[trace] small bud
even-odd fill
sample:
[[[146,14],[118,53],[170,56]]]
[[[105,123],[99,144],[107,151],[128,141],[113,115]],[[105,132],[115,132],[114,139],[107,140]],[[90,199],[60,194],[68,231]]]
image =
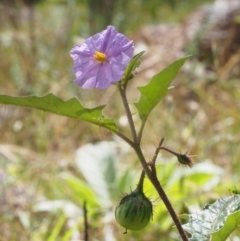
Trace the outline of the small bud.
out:
[[[191,167],[193,166],[193,162],[191,158],[192,157],[194,156],[190,155],[192,156],[187,155],[187,151],[185,154],[178,153],[166,147],[160,146],[159,145],[158,150],[162,149],[169,152],[170,153],[176,156],[178,160],[179,163],[183,165],[188,165],[186,166]]]
[[[126,228],[126,232],[124,233],[127,233],[127,229],[132,230],[136,230],[134,231],[140,230],[147,226],[147,225],[152,217],[153,209],[151,201],[146,197],[139,187],[138,187],[132,192],[124,196],[117,206],[115,210],[115,217],[118,223],[125,228]]]
[[[187,166],[191,167],[193,166],[193,162],[190,156],[187,155],[187,153],[183,154],[176,154],[176,158],[177,157],[179,163],[183,165],[187,165]]]

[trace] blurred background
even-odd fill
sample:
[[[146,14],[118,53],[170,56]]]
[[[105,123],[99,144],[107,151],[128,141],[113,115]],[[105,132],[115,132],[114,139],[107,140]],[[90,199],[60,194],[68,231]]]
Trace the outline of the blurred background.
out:
[[[118,30],[134,40],[136,53],[146,50],[136,76],[129,86],[129,101],[137,127],[140,123],[133,105],[139,98],[138,86],[145,85],[152,76],[177,59],[190,54],[193,56],[187,61],[173,84],[175,87],[150,115],[143,138],[142,147],[147,159],[151,160],[159,140],[164,137],[166,146],[182,153],[187,152],[194,156],[195,166],[191,169],[179,166],[175,158],[165,153],[160,153],[157,163],[158,175],[178,214],[195,213],[218,198],[231,194],[231,190],[239,188],[240,128],[240,0],[191,0],[148,0],[0,0],[0,93],[17,96],[54,94],[66,100],[75,96],[87,107],[91,108],[101,104],[108,104],[104,111],[104,116],[114,119],[124,133],[130,135],[119,96],[114,86],[106,90],[83,90],[75,85],[72,70],[73,62],[68,53],[76,43],[82,43],[84,39],[104,29],[109,25],[114,25]],[[180,240],[165,207],[146,178],[145,193],[154,202],[154,220],[142,231],[123,234],[124,230],[114,219],[114,208],[123,194],[135,188],[141,172],[141,167],[132,150],[121,140],[104,129],[63,117],[28,109],[9,106],[0,106],[0,241],[77,241],[84,240],[84,214],[87,210],[89,229],[89,240],[94,241],[158,240],[167,241]],[[238,241],[240,233],[235,232],[231,240]],[[182,223],[188,220],[181,219]]]

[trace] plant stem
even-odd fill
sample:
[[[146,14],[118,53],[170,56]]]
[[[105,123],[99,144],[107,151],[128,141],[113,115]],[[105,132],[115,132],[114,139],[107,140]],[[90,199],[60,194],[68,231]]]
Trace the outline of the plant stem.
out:
[[[131,140],[123,134],[121,132],[110,129],[109,129],[106,127],[104,127],[114,133],[125,141],[131,146],[135,145],[134,144],[132,140]]]
[[[84,219],[84,240],[86,241],[90,240],[87,238],[89,238],[88,231],[88,223],[87,212],[86,201],[84,201],[83,205]]]
[[[159,151],[164,141],[164,139],[163,137],[160,141],[158,146],[155,151],[154,155],[152,159],[152,163],[155,164],[156,162],[157,157],[159,153]]]
[[[138,186],[139,190],[143,193],[143,187],[145,175],[145,171],[143,170],[142,170],[141,175],[139,179]]]
[[[121,97],[126,113],[130,127],[133,139],[133,142],[136,143],[137,143],[138,139],[137,140],[137,135],[135,127],[132,116],[127,100],[126,96],[126,92],[121,85],[122,84],[117,84]]]
[[[176,226],[181,237],[183,241],[188,241],[188,238],[185,232],[182,227],[182,226],[174,209],[161,185],[160,181],[158,180],[156,172],[155,166],[154,164],[150,167],[152,167],[152,174],[149,178],[151,182],[157,191],[159,195],[164,203]]]
[[[181,237],[183,241],[188,241],[188,238],[184,230],[183,229],[181,224],[174,209],[171,204],[157,177],[155,166],[154,162],[153,164],[152,162],[151,169],[150,171],[149,167],[147,163],[140,147],[138,146],[134,146],[134,149],[141,163],[146,174],[158,193],[160,197],[164,203],[176,226]]]
[[[147,163],[143,154],[140,146],[139,145],[135,145],[134,147],[133,145],[133,148],[139,159],[141,163],[143,169],[145,173],[148,177],[152,175],[152,172]]]
[[[160,146],[158,148],[159,151],[161,149],[166,151],[176,156],[179,154],[177,153],[174,151],[173,151],[166,147]]]
[[[141,139],[142,139],[143,132],[146,122],[146,118],[144,118],[141,123],[140,130],[139,128],[138,135],[138,139],[139,145],[141,143]]]
[[[140,129],[139,135],[137,135],[131,112],[128,103],[126,95],[126,90],[119,83],[117,84],[121,97],[125,110],[128,120],[132,134],[133,140],[131,147],[132,146],[140,161],[143,169],[140,179],[140,182],[144,180],[145,173],[155,188],[165,205],[175,224],[182,239],[182,241],[188,241],[188,237],[183,229],[175,211],[170,202],[157,177],[155,166],[155,162],[159,151],[163,142],[162,138],[153,158],[153,162],[151,164],[151,169],[149,166],[142,152],[142,150],[140,144],[141,138],[146,120],[147,119],[143,120],[143,122]]]

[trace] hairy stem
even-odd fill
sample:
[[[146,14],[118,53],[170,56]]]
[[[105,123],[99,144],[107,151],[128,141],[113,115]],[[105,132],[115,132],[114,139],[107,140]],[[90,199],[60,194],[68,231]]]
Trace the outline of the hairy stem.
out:
[[[142,170],[140,178],[139,177],[138,187],[141,192],[143,192],[143,187],[145,175],[145,171],[143,170]]]
[[[117,131],[116,131],[109,129],[109,130],[114,133],[125,141],[131,146],[135,145],[134,144],[132,140],[131,140],[123,134],[121,132]],[[108,129],[107,127],[104,128]]]
[[[153,163],[152,168],[152,174],[150,178],[149,176],[150,181],[151,181],[158,193],[164,203],[176,226],[181,237],[183,241],[188,241],[188,238],[185,232],[182,227],[182,226],[174,209],[165,192],[163,189],[161,184],[157,177],[155,166]]]
[[[128,103],[126,95],[126,90],[119,84],[117,84],[125,110],[128,120],[132,134],[133,140],[131,147],[132,146],[140,161],[143,169],[140,179],[140,183],[142,182],[143,184],[143,180],[145,175],[145,173],[155,188],[166,207],[174,222],[183,241],[188,241],[188,237],[183,229],[175,211],[170,202],[157,177],[155,166],[155,162],[159,151],[163,142],[163,139],[161,140],[153,158],[153,162],[151,164],[151,169],[149,166],[142,152],[142,150],[140,144],[141,139],[144,127],[146,120],[144,120],[141,126],[139,133],[139,135],[137,135],[131,112]]]
[[[148,177],[152,175],[152,172],[150,168],[149,167],[148,163],[147,163],[141,149],[141,147],[137,144],[133,146],[133,148],[139,159],[141,163],[143,169],[145,173]]]
[[[159,146],[158,149],[159,151],[161,149],[166,151],[172,154],[177,156],[178,154],[178,153],[174,151],[169,149],[169,148],[161,146]]]
[[[155,164],[156,162],[159,151],[164,141],[164,139],[163,137],[160,141],[158,146],[155,151],[154,155],[152,159],[152,163]]]
[[[133,139],[133,142],[136,143],[137,143],[137,135],[135,127],[132,116],[128,103],[126,96],[126,92],[120,84],[117,84],[121,97],[125,110],[127,116],[131,131]]]
[[[149,168],[148,164],[147,164],[144,156],[140,147],[138,146],[134,146],[134,149],[141,163],[146,174],[158,193],[160,197],[164,203],[168,211],[172,218],[173,222],[174,222],[183,241],[188,241],[188,238],[184,230],[183,229],[181,224],[174,209],[160,183],[157,177],[155,166],[155,164],[153,163],[151,163],[151,171]],[[145,165],[146,163],[146,167]]]
[[[145,126],[146,121],[146,117],[144,120],[142,120],[140,128],[138,134],[138,139],[139,145],[141,143],[142,135],[143,135],[143,131]]]

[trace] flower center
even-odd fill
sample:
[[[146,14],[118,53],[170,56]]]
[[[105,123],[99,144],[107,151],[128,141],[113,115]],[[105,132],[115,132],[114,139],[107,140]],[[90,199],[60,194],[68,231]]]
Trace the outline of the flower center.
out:
[[[100,61],[101,62],[105,62],[107,59],[106,55],[104,53],[97,51],[95,51],[94,59]]]

